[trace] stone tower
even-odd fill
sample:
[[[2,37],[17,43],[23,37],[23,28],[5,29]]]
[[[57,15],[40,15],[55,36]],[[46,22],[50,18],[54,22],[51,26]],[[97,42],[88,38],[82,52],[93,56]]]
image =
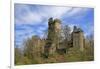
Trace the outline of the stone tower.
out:
[[[79,28],[78,28],[75,26],[74,26],[72,34],[73,46],[74,47],[80,50],[81,51],[85,50],[84,49],[84,36],[83,31]]]
[[[61,21],[58,19],[54,19],[53,21],[53,18],[49,18],[48,23],[48,34],[45,46],[44,51],[45,55],[49,56],[47,55],[52,54],[55,52],[56,52],[57,48],[59,45],[59,34],[61,27]]]
[[[60,37],[61,31],[60,33],[61,29],[61,21],[58,19],[54,19],[54,22],[55,26],[54,24],[55,28],[54,26],[55,33],[55,37],[54,42],[57,49],[61,46],[59,45],[60,41]]]

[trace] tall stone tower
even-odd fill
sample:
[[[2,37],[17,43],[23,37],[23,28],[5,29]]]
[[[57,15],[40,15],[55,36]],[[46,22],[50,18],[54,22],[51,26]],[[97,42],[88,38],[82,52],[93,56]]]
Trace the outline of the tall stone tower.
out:
[[[59,35],[61,27],[61,21],[58,19],[54,19],[53,21],[53,18],[49,18],[48,23],[48,34],[45,46],[44,51],[45,55],[49,56],[47,55],[52,54],[55,52],[56,52],[57,48],[59,45]]]
[[[72,34],[73,46],[74,47],[80,50],[81,51],[85,50],[84,49],[84,38],[83,31],[79,28],[78,28],[75,26],[74,26]]]
[[[61,46],[59,45],[60,41],[60,38],[61,34],[60,36],[61,32],[61,21],[58,19],[54,19],[54,22],[55,26],[54,24],[55,28],[54,26],[55,33],[55,37],[54,42],[57,49]]]

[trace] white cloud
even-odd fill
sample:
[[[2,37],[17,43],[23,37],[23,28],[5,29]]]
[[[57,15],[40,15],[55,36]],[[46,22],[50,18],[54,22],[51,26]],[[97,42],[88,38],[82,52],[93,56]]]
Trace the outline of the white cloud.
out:
[[[28,12],[26,16],[21,17],[21,21],[22,20],[26,23],[38,23],[42,21],[42,17],[37,14],[38,13]]]
[[[36,24],[40,23],[44,20],[42,19],[47,19],[51,17],[58,18],[62,18],[65,13],[67,17],[71,16],[78,13],[78,14],[83,12],[87,10],[86,9],[78,8],[66,7],[52,6],[38,6],[35,8],[33,9],[35,10],[31,10],[30,6],[28,5],[14,5],[16,6],[15,10],[16,14],[14,15],[19,16],[15,18],[15,21],[19,21],[15,23],[18,23],[31,24],[29,23]],[[34,5],[33,6],[34,8]]]
[[[77,13],[83,13],[81,12],[85,9],[81,8],[72,8],[71,11],[70,10],[67,16],[71,16]]]
[[[48,17],[61,18],[62,15],[66,13],[70,10],[72,9],[69,7],[60,7],[54,6],[56,7],[53,6],[49,7],[51,6],[47,7],[49,6],[42,8],[42,10],[40,9],[41,10],[40,15],[41,15],[48,18]]]

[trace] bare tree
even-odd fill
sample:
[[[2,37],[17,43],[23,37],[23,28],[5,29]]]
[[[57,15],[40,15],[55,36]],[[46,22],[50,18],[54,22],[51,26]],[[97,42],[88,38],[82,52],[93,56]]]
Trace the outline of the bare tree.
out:
[[[71,30],[69,26],[67,25],[65,25],[62,30],[63,32],[62,33],[63,37],[62,46],[65,48],[66,52],[67,52],[70,46],[69,45],[69,44],[71,40]]]
[[[65,25],[63,29],[63,31],[65,39],[69,41],[70,39],[71,30],[69,26],[67,25]]]
[[[39,50],[37,48],[39,44],[38,40],[41,39],[37,36],[33,36],[32,38],[28,39],[24,42],[24,55],[28,57],[29,59],[33,59],[36,54],[37,56],[37,53],[35,53]]]

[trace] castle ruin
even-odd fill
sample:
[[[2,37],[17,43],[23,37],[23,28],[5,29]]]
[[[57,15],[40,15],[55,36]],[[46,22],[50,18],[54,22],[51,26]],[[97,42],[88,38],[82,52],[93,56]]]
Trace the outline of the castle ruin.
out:
[[[61,47],[63,46],[60,46],[60,43],[63,43],[65,41],[61,42],[60,41],[60,37],[61,25],[61,21],[58,19],[49,18],[48,23],[48,34],[45,45],[44,50],[45,55],[48,56],[50,55],[48,54],[52,54],[56,52],[61,49],[61,50],[65,50],[66,52],[67,47],[65,46]],[[81,51],[85,50],[84,49],[84,34],[82,30],[82,29],[76,27],[78,26],[74,26],[73,30],[71,34],[72,36],[71,37],[71,41],[69,42],[70,44],[68,45],[72,45],[69,47],[74,47]]]

